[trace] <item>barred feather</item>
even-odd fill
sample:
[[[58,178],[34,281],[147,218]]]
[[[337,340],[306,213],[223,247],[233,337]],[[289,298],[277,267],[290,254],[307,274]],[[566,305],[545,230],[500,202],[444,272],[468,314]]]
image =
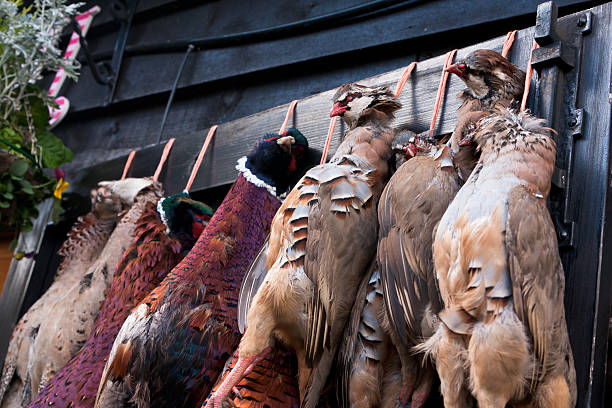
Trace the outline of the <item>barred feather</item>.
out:
[[[251,373],[239,382],[236,386],[241,396],[235,396],[229,401],[237,408],[299,408],[299,392],[297,380],[297,361],[294,353],[278,343],[262,360],[256,364]],[[222,381],[235,365],[238,359],[238,350],[228,361],[211,394],[215,392]]]
[[[117,337],[109,359],[110,364],[117,355],[117,348],[122,344],[130,351],[126,378],[118,378],[108,365],[100,383],[99,406],[105,406],[105,400],[113,393],[135,401],[140,406],[192,406],[205,399],[228,358],[236,347],[239,339],[236,315],[239,288],[243,276],[268,232],[271,220],[280,202],[264,188],[253,185],[240,175],[207,227],[191,251],[141,303],[124,324]]]
[[[60,406],[89,407],[93,406],[103,369],[115,337],[131,309],[138,304],[143,297],[151,291],[182,258],[183,251],[187,249],[178,239],[166,233],[166,227],[161,221],[155,207],[155,203],[149,202],[146,207],[135,228],[135,238],[119,263],[104,303],[96,320],[94,328],[85,345],[73,359],[55,376],[30,405],[32,407],[56,405]]]

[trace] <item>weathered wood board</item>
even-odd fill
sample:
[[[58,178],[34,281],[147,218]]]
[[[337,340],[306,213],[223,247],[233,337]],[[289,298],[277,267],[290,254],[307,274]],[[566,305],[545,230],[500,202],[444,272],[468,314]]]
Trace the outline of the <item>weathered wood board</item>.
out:
[[[137,46],[189,38],[208,38],[235,32],[274,27],[373,3],[395,3],[390,10],[348,22],[342,21],[262,41],[192,52],[187,61],[161,138],[196,131],[216,123],[228,122],[287,102],[293,98],[303,98],[343,83],[367,77],[440,54],[453,47],[461,47],[504,34],[509,30],[531,26],[538,0],[506,2],[496,0],[460,1],[451,2],[418,0],[396,1],[324,1],[297,0],[291,3],[265,0],[234,0],[202,2],[192,0],[172,1],[157,0],[152,2],[140,2],[130,34],[114,102],[106,107],[101,106],[108,88],[94,82],[88,69],[84,67],[79,83],[67,83],[61,92],[71,100],[71,112],[55,132],[78,154],[67,170],[76,170],[117,157],[132,148],[146,146],[156,142],[166,101],[182,58],[182,52],[164,52],[159,54],[130,56],[131,43]],[[102,10],[87,38],[94,56],[113,50],[118,24],[109,20],[111,1],[102,1]],[[561,14],[585,7],[584,0],[561,0],[559,4]],[[594,5],[602,1],[587,2]]]
[[[232,182],[237,174],[235,167],[236,160],[249,152],[259,138],[268,132],[278,131],[286,113],[288,104],[226,123],[219,124],[215,136],[192,188],[195,191]],[[405,128],[418,132],[428,129],[444,60],[443,55],[419,62],[399,98],[404,107],[398,111],[394,125],[399,128]],[[307,138],[312,149],[322,150],[330,121],[331,98],[336,90],[332,89],[298,101],[291,124],[300,129]],[[169,135],[177,138],[161,178],[169,194],[182,190],[208,129],[203,130],[185,134]],[[459,78],[450,76],[445,99],[440,111],[435,134],[450,133],[454,127],[459,102],[455,96],[464,86]],[[73,181],[73,187],[86,192],[92,187],[94,181],[120,175],[125,156],[109,162],[79,172],[77,180]],[[509,58],[519,67],[526,67],[533,38],[533,29],[529,28],[518,32]],[[151,146],[137,153],[131,174],[141,176],[152,174],[161,153],[161,146]],[[393,71],[358,81],[367,85],[387,85],[394,89],[404,69],[400,67]],[[455,59],[460,59],[477,48],[501,49],[505,37],[499,37],[489,41],[459,50]],[[338,145],[345,127],[338,122],[330,151],[333,153]],[[109,169],[118,174],[109,174]]]
[[[298,34],[263,42],[200,51],[193,54],[179,85],[182,88],[255,72],[373,47],[388,43],[413,39],[453,30],[461,30],[481,24],[498,22],[534,13],[540,0],[516,0],[511,2],[483,0],[453,0],[450,4],[439,1],[411,0],[395,5],[395,10],[349,24],[333,24],[325,29],[310,32],[306,29]],[[342,10],[367,3],[361,0],[338,2],[284,2],[229,0],[222,3],[212,2],[194,7],[195,2],[188,2],[187,7],[165,14],[161,5],[157,6],[161,15],[134,21],[128,44],[146,44],[193,38],[201,38],[270,27]],[[114,102],[126,101],[170,90],[181,59],[179,51],[170,59],[168,54],[126,57]],[[84,70],[78,84],[66,84],[63,93],[73,102],[71,113],[101,106],[107,89],[97,84],[88,70]],[[108,55],[114,46],[115,34],[111,32],[107,35],[90,40],[91,53],[103,52]],[[558,0],[559,7],[586,2],[584,0]],[[138,6],[145,12],[154,13],[156,8],[143,1]],[[95,31],[98,18],[101,25],[109,19],[98,17],[93,23]],[[244,9],[241,13],[230,12],[237,8]],[[145,67],[159,67],[158,71]],[[458,14],[470,18],[457,18]]]
[[[0,295],[0,361],[3,361],[9,344],[10,336],[17,321],[21,307],[35,263],[35,259],[25,258],[19,261],[13,259],[10,265],[8,274],[4,283],[4,287]],[[38,206],[40,216],[34,221],[32,231],[20,234],[17,248],[24,252],[38,252],[42,242],[45,229],[51,217],[52,205],[54,203],[50,199],[45,201]]]

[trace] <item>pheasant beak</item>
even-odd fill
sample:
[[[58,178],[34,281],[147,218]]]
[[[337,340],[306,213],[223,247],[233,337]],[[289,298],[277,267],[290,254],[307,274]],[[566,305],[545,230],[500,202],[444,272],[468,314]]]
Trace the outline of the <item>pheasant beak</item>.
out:
[[[283,136],[277,140],[277,144],[279,145],[281,149],[287,153],[291,153],[291,146],[295,143],[295,139],[291,136]]]
[[[459,146],[463,147],[471,145],[473,142],[473,134],[467,136],[461,140],[459,142]]]
[[[476,132],[475,130],[464,137],[459,141],[459,146],[462,147],[468,146],[474,143],[475,143],[474,139]]]
[[[344,106],[340,103],[342,102],[336,102],[332,109],[330,113],[330,117],[339,116],[340,116],[346,112],[347,110],[347,106]]]
[[[467,74],[465,73],[466,65],[463,63],[456,63],[446,68],[445,71],[456,75],[463,79],[467,78]]]

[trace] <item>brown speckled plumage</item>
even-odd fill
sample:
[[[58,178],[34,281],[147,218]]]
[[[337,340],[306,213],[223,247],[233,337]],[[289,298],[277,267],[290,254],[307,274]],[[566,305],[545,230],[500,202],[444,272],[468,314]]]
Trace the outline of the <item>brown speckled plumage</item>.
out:
[[[252,267],[247,280],[261,274],[266,275],[257,292],[250,292],[246,299],[241,296],[241,307],[248,311],[248,327],[240,343],[239,361],[207,405],[218,407],[236,381],[240,380],[249,364],[254,364],[278,338],[296,352],[298,358],[301,407],[315,407],[326,381],[359,285],[374,255],[376,242],[376,206],[383,187],[388,177],[393,133],[388,126],[394,111],[400,108],[386,88],[372,88],[350,85],[341,88],[336,96],[334,112],[343,112],[343,116],[350,128],[329,164],[320,165],[308,171],[288,196],[275,217],[268,243]]]
[[[348,332],[358,334],[367,319],[372,333],[378,333],[383,329],[389,336],[378,335],[379,344],[352,342],[345,344],[343,379],[345,405],[358,407],[401,406],[421,407],[426,401],[433,379],[433,367],[412,349],[433,333],[438,323],[435,313],[441,309],[441,301],[435,282],[432,251],[433,231],[453,198],[476,164],[478,155],[474,146],[466,143],[466,138],[476,127],[477,121],[490,114],[496,105],[506,106],[521,96],[524,74],[496,52],[488,50],[477,50],[458,62],[449,70],[460,75],[468,87],[457,96],[463,101],[458,113],[458,121],[447,145],[433,140],[427,135],[417,136],[401,133],[396,148],[398,152],[409,142],[419,149],[415,158],[408,155],[384,189],[378,208],[379,234],[376,271],[380,273],[380,290],[384,303],[382,315],[377,320],[367,316],[365,307],[360,319],[354,318]],[[401,391],[397,383],[397,366],[388,361],[395,350],[401,363]],[[362,295],[369,296],[378,289],[370,284],[370,291]],[[375,306],[368,298],[366,305]],[[364,348],[375,358],[369,358]],[[472,92],[472,85],[478,88]]]
[[[131,182],[132,178],[110,184],[105,187],[113,197],[120,197],[114,190],[118,187],[122,189],[120,201],[126,206],[132,205],[119,221],[107,240],[104,239],[112,228],[91,225],[87,228],[77,227],[61,250],[66,256],[57,279],[46,293],[23,318],[14,335],[11,348],[6,360],[3,378],[9,378],[2,383],[10,382],[11,364],[15,364],[17,377],[13,383],[20,388],[20,405],[25,406],[54,375],[60,369],[78,352],[88,337],[101,304],[104,299],[104,292],[110,282],[115,266],[132,239],[135,223],[140,216],[147,201],[156,200],[160,189],[157,184],[144,190],[136,199],[135,205],[130,202],[142,187],[151,183]],[[91,219],[88,215],[81,223],[88,223]],[[30,328],[24,332],[21,324]]]
[[[91,263],[95,260],[106,243],[116,223],[122,208],[119,198],[111,194],[108,189],[103,187],[92,191],[92,210],[85,216],[79,218],[67,235],[67,239],[57,253],[63,257],[52,285],[19,321],[12,335],[5,360],[0,387],[0,400],[3,407],[24,406],[36,393],[38,389],[32,389],[32,375],[28,373],[29,354],[41,323],[47,319],[47,308],[69,287],[78,282]]]
[[[163,279],[166,275],[182,258],[195,242],[196,237],[171,232],[167,233],[168,226],[162,222],[156,208],[156,202],[151,201],[146,203],[143,213],[135,226],[134,239],[118,263],[112,283],[107,292],[105,301],[96,319],[94,327],[84,347],[57,374],[36,397],[28,407],[68,406],[85,408],[93,406],[104,366],[116,335],[131,309]],[[185,223],[194,223],[199,222],[197,218],[186,216]],[[192,225],[185,225],[186,231],[192,232]],[[178,219],[177,210],[172,214]],[[179,220],[174,220],[175,225]]]
[[[529,403],[536,407],[573,407],[576,399],[575,374],[565,319],[563,299],[564,275],[557,247],[556,235],[546,205],[555,159],[555,144],[548,129],[538,120],[526,113],[517,114],[509,109],[503,109],[481,121],[473,138],[482,152],[478,164],[443,216],[436,232],[433,250],[436,274],[444,306],[439,316],[443,322],[429,341],[422,346],[435,358],[446,407],[465,407],[473,396],[483,408],[504,406],[508,403]]]

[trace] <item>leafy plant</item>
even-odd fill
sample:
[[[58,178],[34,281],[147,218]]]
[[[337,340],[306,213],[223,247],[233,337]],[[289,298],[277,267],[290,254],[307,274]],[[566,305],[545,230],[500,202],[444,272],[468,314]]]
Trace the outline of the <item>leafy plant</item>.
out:
[[[62,53],[57,47],[62,31],[82,3],[67,5],[65,0],[35,0],[31,6],[24,8],[20,0],[0,0],[0,228],[14,228],[17,233],[32,229],[32,220],[38,217],[37,205],[47,198],[55,196],[54,213],[55,218],[61,210],[61,194],[66,187],[65,177],[50,177],[50,170],[72,160],[75,154],[49,131],[49,108],[54,106],[53,100],[35,84],[45,71],[65,70],[68,76],[75,78],[78,68],[78,62],[68,62],[62,58]]]
[[[38,211],[36,205],[45,198],[48,197],[48,187],[55,182],[49,179],[40,169],[31,167],[29,163],[25,160],[18,159],[12,162],[8,170],[0,176],[0,209],[12,211],[0,212],[0,222],[20,226],[21,231],[28,231],[32,229],[32,219],[38,218]],[[3,217],[6,213],[10,214],[11,220],[4,220]]]

